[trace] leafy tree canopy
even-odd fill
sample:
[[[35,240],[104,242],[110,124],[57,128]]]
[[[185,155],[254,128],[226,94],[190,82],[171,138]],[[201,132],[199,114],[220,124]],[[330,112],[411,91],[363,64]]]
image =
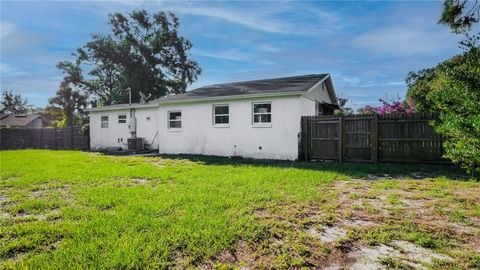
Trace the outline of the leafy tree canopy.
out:
[[[428,93],[427,100],[431,102],[433,109],[439,112],[439,120],[435,124],[437,131],[446,137],[446,141],[444,145],[446,157],[459,164],[470,172],[480,172],[480,112],[479,108],[480,100],[480,47],[470,47],[464,54],[441,64],[436,69],[437,75],[436,79],[431,82],[430,86],[433,90]]]
[[[86,100],[87,98],[78,90],[72,89],[66,81],[63,81],[60,86],[55,96],[49,99],[49,103],[55,107],[56,106],[62,109],[63,115],[63,120],[59,121],[61,126],[71,126],[81,124],[81,118],[77,115],[81,115],[87,103]]]
[[[124,15],[120,13],[109,14],[109,23],[113,32],[109,35],[94,34],[90,40],[74,54],[76,61],[72,62],[66,61],[59,63],[58,67],[63,70],[66,76],[66,81],[92,94],[97,103],[108,105],[115,103],[126,103],[128,99],[127,87],[131,89],[133,102],[140,101],[139,91],[158,99],[168,94],[185,92],[187,86],[196,80],[202,71],[196,62],[188,57],[192,44],[178,33],[179,19],[172,13],[160,12],[150,15],[145,9]]]
[[[57,107],[53,106],[47,106],[47,107],[39,109],[38,113],[44,117],[52,126],[59,126],[59,122],[63,121],[64,117],[64,114],[62,108]]]
[[[416,110],[439,113],[439,120],[434,123],[436,130],[446,138],[444,146],[446,157],[459,164],[470,172],[480,172],[480,112],[479,108],[480,100],[480,49],[478,45],[479,36],[472,36],[460,43],[465,47],[464,53],[441,63],[435,67],[422,70],[418,72],[410,72],[406,80],[408,88],[407,97],[413,99],[416,105]]]
[[[467,32],[471,27],[475,23],[479,22],[480,16],[480,4],[477,0],[473,1],[463,0],[444,0],[444,7],[439,23],[443,24],[451,28],[454,32],[458,33],[463,32]]]
[[[437,78],[437,75],[434,68],[429,68],[414,72],[409,72],[406,79],[407,89],[408,87],[407,96],[407,100],[411,100],[415,103],[415,107],[416,111],[426,112],[430,112],[434,111],[431,103],[427,100],[427,96],[432,90],[431,85],[430,87],[431,82]]]
[[[12,91],[10,90],[6,90],[2,92],[2,97],[0,105],[0,112],[2,113],[17,114],[25,114],[29,111],[30,105],[28,105],[28,100],[23,98],[20,94],[16,94]]]
[[[438,133],[442,134],[446,139],[444,144],[445,156],[461,166],[473,174],[480,171],[480,112],[479,108],[480,100],[480,49],[478,45],[480,40],[478,34],[470,35],[471,26],[479,22],[480,5],[478,1],[456,0],[445,0],[443,13],[439,23],[445,24],[455,32],[465,34],[466,38],[459,45],[465,49],[463,54],[454,57],[434,67],[415,72],[410,72],[406,80],[408,88],[407,97],[414,100],[418,110],[435,112],[439,113],[439,120],[433,123]]]

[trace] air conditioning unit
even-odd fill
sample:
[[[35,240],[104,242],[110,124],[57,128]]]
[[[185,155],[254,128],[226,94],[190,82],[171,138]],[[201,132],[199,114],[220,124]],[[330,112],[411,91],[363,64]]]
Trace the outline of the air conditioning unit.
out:
[[[137,151],[144,150],[144,138],[140,137],[135,137],[137,138],[129,138],[127,139],[128,145],[128,150],[131,151]]]

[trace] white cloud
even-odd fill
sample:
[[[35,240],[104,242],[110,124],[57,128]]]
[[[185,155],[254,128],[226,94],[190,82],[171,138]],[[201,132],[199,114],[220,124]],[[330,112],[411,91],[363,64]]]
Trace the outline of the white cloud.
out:
[[[2,78],[7,77],[12,77],[14,76],[25,75],[29,73],[20,70],[16,67],[6,63],[0,63],[0,75]]]
[[[28,33],[24,32],[20,29],[15,24],[8,22],[0,22],[0,35],[1,51],[2,59],[6,54],[14,52],[20,52],[25,49],[37,46],[43,39],[43,38],[36,34]]]
[[[13,23],[5,22],[0,22],[0,40],[2,43],[6,41],[6,39],[14,33],[16,29],[15,25]]]
[[[234,49],[230,49],[223,51],[208,52],[206,51],[196,49],[192,49],[192,55],[195,56],[200,56],[217,59],[235,61],[245,61],[249,60],[253,58],[253,55],[239,51]]]
[[[399,21],[397,23],[369,31],[362,34],[353,39],[353,44],[356,46],[378,52],[386,53],[398,56],[400,55],[404,56],[424,54],[434,54],[451,50],[456,47],[456,36],[450,33],[448,30],[436,25],[432,27],[426,27],[424,23],[407,23]]]
[[[373,77],[372,76],[364,77],[347,75],[336,73],[334,75],[334,79],[337,86],[344,87],[370,88],[375,87],[405,87],[405,82],[396,80],[388,80],[388,78],[384,78],[383,74],[379,74]]]
[[[30,76],[26,75],[21,80],[12,78],[10,79],[2,79],[2,89],[11,89],[17,93],[19,93],[24,97],[28,99],[29,103],[33,104],[37,106],[44,106],[48,104],[48,98],[54,95],[59,85],[59,81],[47,78],[47,76],[41,77],[40,75]]]
[[[261,45],[256,45],[253,47],[261,51],[269,53],[276,53],[281,51],[282,49],[279,47],[267,44],[259,44]]]
[[[173,4],[170,2],[162,2],[160,7],[173,11],[174,13],[207,17],[221,20],[240,25],[255,30],[280,34],[315,35],[331,32],[333,28],[338,29],[341,25],[336,14],[327,12],[317,8],[310,8],[310,5],[303,4],[300,6],[292,4],[288,2],[265,2],[260,5],[262,6],[248,5],[248,8],[240,8],[232,9],[219,6],[218,2],[214,4],[210,3],[206,5],[203,3],[196,2],[190,5],[184,2],[180,4]],[[296,21],[287,15],[295,15],[297,11],[307,14],[308,18],[312,19],[316,22],[312,24],[305,24],[301,21]],[[297,18],[296,15],[291,17]]]
[[[215,18],[234,23],[253,29],[258,30],[274,33],[291,33],[296,32],[290,26],[282,23],[267,19],[264,14],[260,16],[255,16],[258,15],[254,12],[250,13],[243,13],[234,11],[227,9],[215,7],[197,7],[182,5],[180,6],[172,6],[172,11],[182,14],[185,14]]]

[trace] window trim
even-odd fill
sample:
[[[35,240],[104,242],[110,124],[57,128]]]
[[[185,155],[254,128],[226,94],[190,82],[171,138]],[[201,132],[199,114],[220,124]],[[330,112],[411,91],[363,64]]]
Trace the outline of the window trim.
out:
[[[171,111],[167,111],[167,129],[170,131],[181,131],[183,126],[182,124],[183,120],[182,117],[183,119],[182,111],[180,110],[173,110]],[[171,120],[170,118],[170,114],[172,113],[180,113],[181,120]],[[180,126],[182,126],[178,128],[176,127],[171,127],[170,124],[172,122],[180,122]]]
[[[101,128],[108,128],[109,126],[109,116],[107,115],[102,115],[101,117],[100,115],[100,120]],[[106,121],[103,120],[103,118],[106,118]],[[103,125],[106,124],[105,126]]]
[[[127,115],[125,114],[118,114],[117,116],[118,124],[126,124],[127,122]],[[123,116],[125,117],[124,121],[126,122],[119,122],[122,121],[123,121],[123,119],[121,120],[120,117]]]
[[[258,102],[252,102],[252,104],[251,111],[252,109],[251,118],[251,122],[253,127],[265,127],[267,128],[272,127],[272,102],[270,101],[260,101]],[[269,104],[270,106],[270,112],[266,113],[255,113],[255,105],[260,105],[262,104]],[[262,115],[265,114],[269,114],[270,116],[270,122],[255,122],[255,115]]]
[[[212,127],[229,127],[230,125],[230,104],[213,104],[212,107]],[[218,107],[226,107],[224,106],[228,107],[228,114],[215,114],[215,108]],[[215,117],[217,116],[228,116],[228,123],[216,123],[215,121]]]

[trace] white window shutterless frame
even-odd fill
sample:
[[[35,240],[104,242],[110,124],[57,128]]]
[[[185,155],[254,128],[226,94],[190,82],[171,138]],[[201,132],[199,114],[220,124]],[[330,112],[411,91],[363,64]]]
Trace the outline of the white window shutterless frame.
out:
[[[180,111],[168,111],[167,116],[168,114],[168,129],[171,130],[180,130],[182,127],[182,112]]]
[[[272,120],[271,102],[254,102],[256,103],[252,103],[252,126],[255,127],[271,127],[272,123],[271,124]]]
[[[230,122],[229,111],[229,105],[221,104],[223,105],[213,105],[212,108],[212,125],[215,127],[229,127]]]
[[[108,116],[101,116],[101,128],[108,128],[108,124],[109,118]]]
[[[127,121],[126,115],[118,115],[118,122],[119,124],[126,123]]]

